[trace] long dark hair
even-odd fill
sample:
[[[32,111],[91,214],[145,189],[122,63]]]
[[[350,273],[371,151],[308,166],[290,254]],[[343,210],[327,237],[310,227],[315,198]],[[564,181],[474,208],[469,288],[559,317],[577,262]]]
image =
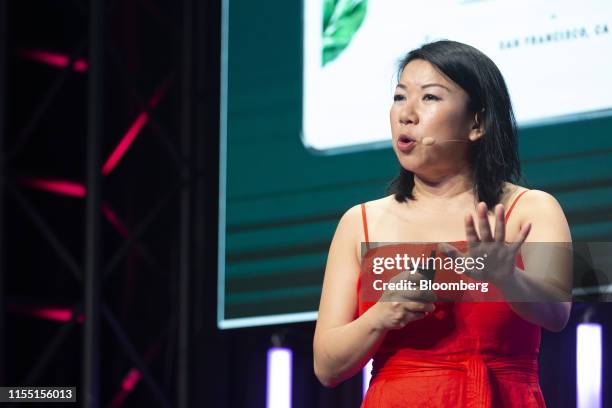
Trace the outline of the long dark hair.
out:
[[[473,191],[478,200],[486,203],[490,210],[500,201],[504,182],[515,182],[521,178],[516,125],[510,98],[503,76],[492,60],[474,47],[454,41],[443,40],[426,44],[419,48],[409,52],[401,61],[398,68],[398,80],[406,64],[416,59],[428,61],[438,70],[462,88],[469,96],[468,109],[473,113],[479,112],[484,129],[483,136],[470,144],[470,154],[474,178]],[[394,195],[398,202],[413,200],[414,174],[400,166],[399,174],[389,183],[387,192]]]

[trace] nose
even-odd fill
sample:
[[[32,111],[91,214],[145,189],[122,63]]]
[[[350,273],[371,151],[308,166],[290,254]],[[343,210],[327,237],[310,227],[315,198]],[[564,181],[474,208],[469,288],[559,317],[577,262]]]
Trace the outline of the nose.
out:
[[[399,112],[399,120],[400,124],[404,125],[411,124],[418,124],[418,116],[413,103],[410,99],[406,99],[402,105]]]

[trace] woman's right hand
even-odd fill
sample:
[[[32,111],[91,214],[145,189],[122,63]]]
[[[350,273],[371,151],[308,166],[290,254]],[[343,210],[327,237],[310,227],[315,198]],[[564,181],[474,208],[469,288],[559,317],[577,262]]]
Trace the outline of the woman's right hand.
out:
[[[411,290],[386,290],[376,304],[370,308],[374,321],[375,328],[383,331],[401,329],[411,322],[417,320],[422,319],[435,310],[434,302],[436,298],[435,294],[431,291],[424,291],[419,289],[419,281],[425,277],[418,273],[411,273],[408,271],[404,271],[393,277],[389,282],[394,283],[404,280],[411,282],[415,282],[415,289]]]

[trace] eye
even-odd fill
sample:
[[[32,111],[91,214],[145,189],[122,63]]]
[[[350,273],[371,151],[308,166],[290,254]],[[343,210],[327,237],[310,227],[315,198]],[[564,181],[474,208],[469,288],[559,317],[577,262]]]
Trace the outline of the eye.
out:
[[[430,94],[426,94],[423,96],[423,100],[428,101],[433,101],[440,100],[440,98],[434,95]]]
[[[405,97],[403,95],[399,94],[395,94],[393,100],[396,101],[400,101],[405,99]]]

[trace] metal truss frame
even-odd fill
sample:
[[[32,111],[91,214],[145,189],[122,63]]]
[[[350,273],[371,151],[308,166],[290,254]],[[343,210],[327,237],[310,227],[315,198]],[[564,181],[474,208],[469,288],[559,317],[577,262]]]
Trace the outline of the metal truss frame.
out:
[[[154,398],[161,407],[189,407],[190,343],[190,315],[192,275],[192,239],[193,185],[200,176],[191,158],[194,128],[193,76],[192,59],[194,30],[193,17],[194,0],[182,0],[182,25],[180,31],[170,22],[160,19],[165,28],[174,32],[181,45],[181,59],[175,72],[170,72],[162,81],[162,87],[179,86],[181,119],[178,140],[174,140],[155,114],[155,104],[146,101],[113,45],[106,41],[107,18],[119,1],[89,0],[89,8],[77,0],[72,2],[89,21],[88,39],[82,39],[69,57],[69,62],[59,73],[33,110],[28,121],[19,131],[16,143],[9,149],[5,149],[6,116],[6,62],[7,52],[6,35],[8,19],[7,12],[7,0],[0,0],[0,103],[0,302],[4,303],[2,238],[3,230],[3,203],[8,196],[15,202],[83,288],[83,299],[72,307],[71,318],[59,328],[23,381],[23,385],[35,385],[37,380],[50,363],[55,353],[76,327],[80,317],[84,316],[82,371],[83,382],[79,397],[84,406],[97,407],[101,405],[100,390],[100,326],[103,321],[109,326],[125,355],[132,363]],[[25,153],[25,146],[46,112],[56,99],[64,83],[74,72],[71,68],[87,49],[89,53],[89,67],[87,107],[88,116],[86,154],[87,160],[86,185],[77,186],[85,191],[84,264],[80,265],[42,215],[21,191],[23,183],[5,176],[13,158]],[[101,183],[103,175],[100,148],[104,135],[104,70],[111,66],[118,73],[126,90],[137,103],[180,174],[173,187],[162,195],[138,224],[125,235],[124,242],[108,260],[101,259],[101,231],[102,213],[111,206],[103,198]],[[143,352],[136,348],[102,297],[102,288],[132,249],[137,249],[149,266],[159,270],[164,269],[141,239],[146,230],[159,219],[161,212],[174,197],[180,201],[179,224],[178,306],[175,315],[160,328],[160,336]],[[173,331],[177,333],[177,352],[175,403],[150,372],[148,365],[154,354],[159,351],[159,339]],[[2,312],[0,319],[0,366],[4,368],[3,355],[4,318]],[[136,0],[146,9],[154,9],[154,0]],[[0,383],[4,379],[0,368]]]

